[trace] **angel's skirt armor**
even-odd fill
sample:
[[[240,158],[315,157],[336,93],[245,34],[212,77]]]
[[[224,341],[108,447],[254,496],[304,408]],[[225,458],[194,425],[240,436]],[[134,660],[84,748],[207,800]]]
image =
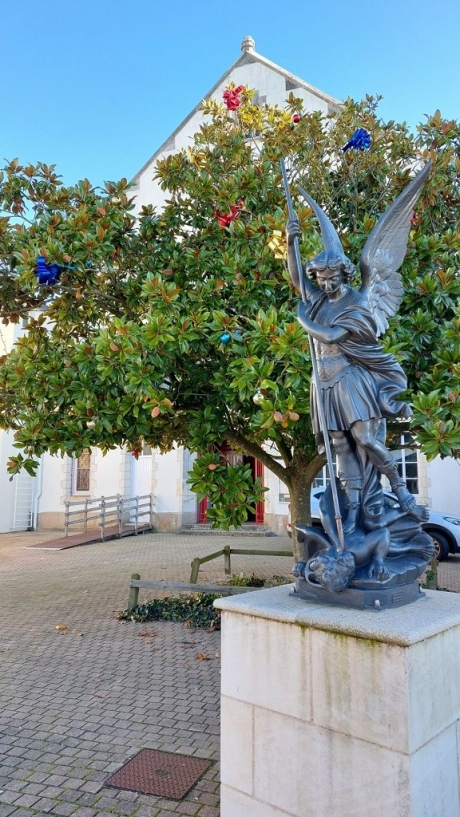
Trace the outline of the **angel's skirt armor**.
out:
[[[326,425],[329,431],[350,429],[351,425],[358,420],[366,420],[382,417],[382,412],[377,402],[376,385],[370,373],[363,367],[351,363],[342,355],[334,360],[328,361],[329,365],[321,365],[318,356],[318,366]],[[321,429],[315,386],[312,382],[311,403],[311,411],[313,430],[315,434],[319,434]],[[331,377],[324,377],[329,373]]]
[[[320,325],[344,327],[350,334],[345,341],[334,344],[327,344],[314,340],[327,430],[347,431],[358,420],[366,421],[374,418],[395,417],[400,413],[403,403],[394,399],[407,385],[401,368],[393,356],[383,352],[377,341],[375,321],[360,293],[348,286],[346,294],[339,301],[331,300],[322,294],[313,297],[312,319]],[[311,396],[311,409],[313,432],[318,435],[321,430],[315,385],[312,381]]]

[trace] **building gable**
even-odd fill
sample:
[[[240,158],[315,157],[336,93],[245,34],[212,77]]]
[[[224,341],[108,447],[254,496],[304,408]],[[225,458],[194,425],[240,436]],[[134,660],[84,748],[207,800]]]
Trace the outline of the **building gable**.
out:
[[[204,97],[214,99],[222,103],[222,93],[230,83],[247,86],[256,91],[256,102],[260,104],[277,105],[283,108],[290,92],[303,100],[306,111],[320,111],[328,113],[340,107],[340,102],[312,86],[256,52],[254,40],[250,37],[245,37],[241,46],[242,53],[236,62],[225,72]],[[201,100],[139,171],[132,181],[137,207],[148,204],[162,208],[166,197],[153,179],[156,162],[160,159],[191,146],[193,137],[206,118],[201,109]]]

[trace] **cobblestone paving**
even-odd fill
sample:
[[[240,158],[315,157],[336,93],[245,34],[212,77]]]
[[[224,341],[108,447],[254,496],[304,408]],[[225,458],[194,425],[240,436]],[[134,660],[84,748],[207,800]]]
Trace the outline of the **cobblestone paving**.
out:
[[[137,571],[143,578],[188,581],[191,559],[230,544],[236,547],[289,549],[288,538],[203,537],[168,534],[151,534],[60,551],[27,549],[26,545],[56,538],[56,534],[0,534],[0,817],[29,817],[46,814],[64,817],[174,817],[219,817],[219,633],[185,629],[182,625],[168,622],[142,624],[118,622],[116,612],[126,607],[130,574]],[[143,747],[211,758],[216,763],[181,802],[104,787],[105,780]],[[291,558],[261,557],[232,557],[232,572],[255,572],[258,576],[289,575]],[[439,586],[460,591],[460,556],[455,556],[439,566]],[[204,564],[200,572],[200,581],[225,580],[222,559]],[[152,596],[154,591],[141,591],[140,601]],[[205,654],[210,660],[197,660],[196,655]]]
[[[56,534],[0,534],[0,817],[28,817],[41,814],[78,817],[109,815],[123,817],[218,816],[219,779],[218,758],[219,741],[220,633],[186,629],[180,624],[166,622],[142,624],[118,622],[116,612],[126,607],[130,574],[137,572],[144,578],[189,581],[191,559],[225,546],[289,549],[287,537],[258,538],[182,536],[171,534],[149,534],[61,551],[27,549],[27,545],[56,538]],[[160,749],[214,759],[215,764],[181,802],[104,787],[104,781],[142,748]],[[232,557],[232,571],[262,575],[289,574],[291,558]],[[225,580],[222,559],[203,565],[199,581]],[[140,601],[152,596],[154,591],[141,591]],[[199,653],[208,656],[209,660],[196,660]]]

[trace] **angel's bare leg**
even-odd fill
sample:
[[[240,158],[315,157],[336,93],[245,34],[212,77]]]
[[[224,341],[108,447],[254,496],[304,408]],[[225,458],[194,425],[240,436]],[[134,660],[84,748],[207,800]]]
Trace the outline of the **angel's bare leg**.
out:
[[[369,578],[376,578],[381,581],[388,579],[390,574],[384,564],[384,560],[387,555],[390,548],[390,534],[387,528],[383,528],[367,535],[366,540],[370,539],[369,544],[373,544],[373,557],[368,569],[368,574]]]
[[[392,490],[396,495],[403,510],[409,510],[415,507],[416,502],[414,496],[408,490],[405,483],[401,478],[398,471],[396,462],[391,453],[382,442],[378,439],[379,419],[372,419],[367,421],[357,421],[351,425],[350,431],[357,445],[361,446],[366,452],[371,462],[378,470],[382,474],[388,477]]]
[[[359,462],[354,452],[351,447],[350,440],[346,432],[340,431],[331,431],[330,434],[337,459],[338,471],[340,482],[346,494],[348,502],[348,508],[347,515],[344,521],[343,528],[344,534],[351,534],[356,528],[360,504],[362,484],[362,476]]]

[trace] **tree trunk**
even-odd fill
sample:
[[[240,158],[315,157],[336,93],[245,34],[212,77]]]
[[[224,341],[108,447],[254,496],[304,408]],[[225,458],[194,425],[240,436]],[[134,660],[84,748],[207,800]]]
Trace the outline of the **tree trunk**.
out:
[[[289,490],[291,513],[293,553],[296,561],[304,561],[305,557],[303,545],[298,543],[295,525],[300,524],[306,525],[311,524],[310,497],[313,480],[326,463],[325,457],[315,452],[310,460],[306,453],[295,449],[292,455],[288,445],[278,446],[284,462],[284,466],[259,444],[250,441],[236,432],[228,430],[226,434],[227,441],[247,454],[255,457],[259,460],[274,474],[279,477]]]
[[[294,557],[295,561],[306,561],[306,556],[303,543],[299,544],[297,540],[297,534],[295,526],[299,524],[306,525],[311,524],[311,513],[310,500],[312,484],[318,472],[324,466],[324,458],[318,455],[309,462],[305,461],[302,464],[298,463],[292,470],[292,474],[291,483],[289,487],[291,507],[292,542]]]

